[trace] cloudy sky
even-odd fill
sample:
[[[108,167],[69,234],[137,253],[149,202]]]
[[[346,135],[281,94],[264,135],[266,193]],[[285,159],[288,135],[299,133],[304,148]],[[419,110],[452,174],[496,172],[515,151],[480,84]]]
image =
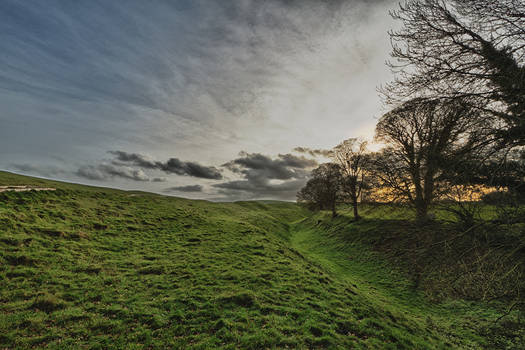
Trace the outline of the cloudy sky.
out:
[[[357,136],[370,137],[382,109],[376,88],[392,78],[385,64],[390,50],[387,31],[395,26],[387,12],[396,6],[396,1],[334,0],[277,0],[93,1],[29,1],[3,0],[0,6],[0,169],[26,174],[89,184],[131,189],[139,189],[179,196],[217,200],[258,199],[277,199],[292,200],[314,166],[323,159],[321,150],[329,149],[344,139]]]

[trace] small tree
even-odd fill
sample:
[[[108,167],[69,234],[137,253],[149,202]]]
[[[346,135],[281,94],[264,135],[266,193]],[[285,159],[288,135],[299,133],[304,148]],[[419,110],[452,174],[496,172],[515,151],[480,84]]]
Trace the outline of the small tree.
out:
[[[366,153],[367,142],[353,137],[342,142],[333,149],[332,156],[335,162],[340,165],[342,173],[342,191],[349,198],[353,207],[354,220],[359,221],[358,204],[362,191],[368,187],[366,175],[366,168],[369,164],[370,159]]]
[[[336,205],[341,195],[342,175],[341,168],[338,164],[332,163],[324,163],[312,171],[312,176],[305,186],[298,192],[297,197],[298,202],[305,203],[310,209],[327,210],[331,210],[333,217],[337,216]]]

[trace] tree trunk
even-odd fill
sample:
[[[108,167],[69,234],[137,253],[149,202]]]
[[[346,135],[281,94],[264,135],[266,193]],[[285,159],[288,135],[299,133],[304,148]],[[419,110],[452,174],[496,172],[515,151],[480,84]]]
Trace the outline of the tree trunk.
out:
[[[434,175],[435,171],[430,166],[425,175],[423,187],[421,194],[417,197],[419,198],[419,203],[416,203],[416,218],[418,222],[423,223],[430,221],[430,218],[428,214],[428,209],[432,203],[433,199],[434,191]]]
[[[428,221],[428,207],[425,201],[420,201],[416,202],[416,221],[420,223],[424,223]]]
[[[332,216],[333,218],[337,216],[336,207],[336,202],[335,200],[332,204],[332,209],[331,207],[332,212]]]
[[[421,186],[416,184],[415,189],[415,194],[414,203],[416,210],[416,221],[419,222],[423,222],[427,221],[428,217],[428,206],[426,201],[425,200]]]
[[[356,221],[360,219],[360,217],[358,213],[358,201],[357,196],[353,196],[352,200],[353,202],[353,208],[354,220]]]

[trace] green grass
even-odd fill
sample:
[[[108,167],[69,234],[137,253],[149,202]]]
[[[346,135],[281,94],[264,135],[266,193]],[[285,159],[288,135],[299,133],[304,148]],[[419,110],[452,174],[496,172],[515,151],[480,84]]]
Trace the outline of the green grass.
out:
[[[319,213],[293,225],[289,239],[292,246],[341,280],[345,280],[366,296],[374,305],[394,315],[401,314],[419,324],[423,324],[448,338],[453,345],[460,348],[521,349],[525,344],[525,330],[516,323],[517,313],[512,314],[502,323],[494,323],[505,311],[507,306],[502,302],[490,302],[470,301],[459,298],[443,298],[436,303],[425,288],[416,288],[409,265],[411,262],[409,257],[401,257],[403,248],[407,248],[402,241],[392,247],[387,226],[399,229],[404,226],[392,223],[393,217],[388,216],[389,210],[368,208],[363,212],[371,215],[357,223],[353,222],[349,213],[344,211],[338,218],[333,219],[330,213]],[[377,216],[381,210],[386,222],[379,226]],[[390,247],[390,251],[384,251],[385,246]]]
[[[0,172],[0,185],[36,185],[57,187],[55,192],[0,193],[0,348],[118,348],[127,349],[160,348],[239,349],[290,348],[296,349],[325,348],[433,349],[490,347],[493,343],[479,329],[478,322],[492,318],[496,311],[482,304],[451,302],[443,305],[430,302],[420,291],[414,290],[406,276],[365,244],[350,244],[317,222],[318,218],[293,203],[263,202],[215,203],[55,182]]]

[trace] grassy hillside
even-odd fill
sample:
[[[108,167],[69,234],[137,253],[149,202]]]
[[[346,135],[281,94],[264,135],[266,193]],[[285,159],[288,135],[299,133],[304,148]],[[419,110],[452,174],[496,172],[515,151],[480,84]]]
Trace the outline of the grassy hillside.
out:
[[[340,279],[352,283],[383,309],[409,314],[428,327],[464,340],[467,343],[455,344],[459,348],[467,347],[469,340],[474,348],[503,349],[525,349],[525,325],[517,308],[507,313],[515,297],[513,287],[523,286],[520,269],[524,268],[525,258],[510,255],[519,253],[520,240],[515,238],[512,231],[497,242],[498,249],[487,250],[487,246],[495,246],[491,240],[500,236],[499,232],[492,232],[493,237],[480,244],[475,237],[458,234],[456,225],[447,226],[437,223],[423,227],[416,227],[415,223],[399,219],[411,215],[401,208],[383,207],[363,207],[364,219],[355,223],[350,210],[343,210],[337,218],[332,218],[330,213],[317,213],[294,225],[291,230],[290,238],[291,246],[320,264]],[[491,292],[504,298],[494,298]],[[477,259],[479,251],[484,259]],[[487,293],[487,297],[482,299],[483,293]]]
[[[477,319],[489,319],[495,311],[481,307],[464,309],[461,305],[435,306],[426,300],[421,293],[408,288],[409,282],[375,255],[365,261],[351,257],[367,253],[363,250],[342,250],[336,238],[327,234],[310,214],[292,203],[263,202],[214,203],[54,182],[0,172],[0,185],[36,185],[58,188],[51,192],[0,193],[0,348],[141,348],[250,349],[273,348],[362,348],[403,349],[454,348],[477,349],[492,344],[476,327]]]

